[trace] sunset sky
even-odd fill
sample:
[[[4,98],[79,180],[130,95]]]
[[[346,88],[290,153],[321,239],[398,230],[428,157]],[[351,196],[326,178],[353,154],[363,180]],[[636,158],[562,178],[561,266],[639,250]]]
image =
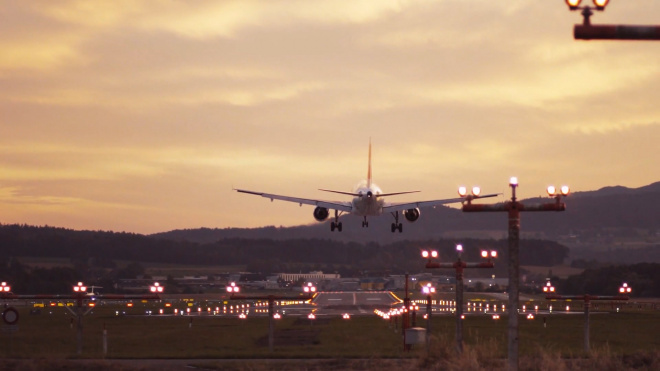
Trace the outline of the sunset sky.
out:
[[[480,185],[486,192],[506,192],[509,176],[519,177],[521,198],[542,195],[548,184],[569,184],[575,192],[615,185],[637,188],[660,180],[660,42],[574,41],[572,25],[581,22],[581,15],[568,9],[563,0],[302,0],[236,1],[130,0],[0,1],[0,222],[88,229],[151,233],[183,228],[285,226],[313,223],[312,208],[232,192],[232,187],[303,197],[344,200],[341,195],[323,194],[318,187],[347,191],[366,176],[368,143],[373,142],[373,180],[386,192],[421,190],[419,194],[387,199],[393,201],[455,197],[458,185]],[[605,12],[594,14],[593,23],[628,24],[660,24],[660,0],[612,0]]]

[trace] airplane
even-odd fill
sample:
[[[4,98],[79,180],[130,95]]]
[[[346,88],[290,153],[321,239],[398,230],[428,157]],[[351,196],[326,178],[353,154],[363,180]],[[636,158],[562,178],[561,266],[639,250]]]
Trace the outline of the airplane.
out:
[[[415,193],[421,191],[409,191],[390,193],[383,193],[379,187],[372,182],[371,151],[371,140],[369,146],[367,179],[358,183],[353,192],[347,192],[324,189],[318,189],[321,191],[345,195],[353,197],[352,201],[328,201],[293,197],[233,188],[237,192],[261,196],[272,200],[279,200],[296,203],[316,206],[313,212],[314,218],[320,222],[325,221],[330,215],[329,210],[334,210],[334,220],[330,225],[331,231],[342,232],[342,224],[338,217],[344,213],[348,213],[363,217],[362,227],[368,227],[367,217],[381,215],[388,212],[394,217],[394,221],[391,225],[391,233],[397,232],[402,233],[403,225],[399,221],[400,211],[408,222],[416,222],[420,216],[420,208],[431,207],[445,204],[469,201],[478,198],[496,197],[500,194],[494,194],[480,195],[479,187],[474,187],[471,195],[466,195],[465,188],[461,187],[460,198],[456,198],[399,203],[391,203],[385,202],[384,197]]]

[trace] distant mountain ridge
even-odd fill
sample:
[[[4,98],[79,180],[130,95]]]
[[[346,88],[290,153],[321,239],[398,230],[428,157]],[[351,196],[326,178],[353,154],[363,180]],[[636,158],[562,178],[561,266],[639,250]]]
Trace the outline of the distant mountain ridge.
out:
[[[630,188],[623,186],[609,186],[598,189],[600,190],[594,191],[577,192],[573,195],[580,196],[608,196],[620,194],[640,194],[647,193],[660,192],[660,182],[656,182],[651,184],[637,188]]]
[[[441,206],[434,209],[423,209],[421,218],[415,223],[404,222],[403,233],[391,233],[389,228],[392,218],[384,216],[369,219],[369,228],[361,228],[361,218],[348,215],[342,217],[344,228],[343,232],[330,232],[329,221],[293,227],[231,228],[207,228],[176,230],[150,235],[154,237],[176,240],[208,243],[227,238],[266,238],[273,239],[324,238],[341,241],[390,243],[405,240],[421,240],[450,237],[458,235],[480,238],[501,238],[506,235],[507,227],[506,217],[500,213],[464,213],[458,209]],[[525,213],[521,218],[522,233],[533,234],[537,237],[558,240],[563,236],[586,230],[616,228],[660,230],[660,181],[638,188],[631,188],[620,186],[608,186],[595,191],[575,192],[565,199],[567,210],[560,213]],[[522,200],[525,204],[552,202],[548,197]]]

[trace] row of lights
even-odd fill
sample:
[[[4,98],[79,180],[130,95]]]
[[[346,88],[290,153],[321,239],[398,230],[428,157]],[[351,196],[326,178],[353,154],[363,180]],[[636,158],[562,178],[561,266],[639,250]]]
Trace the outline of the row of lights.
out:
[[[553,185],[549,185],[546,190],[549,196],[553,197],[560,194],[564,196],[568,195],[570,191],[570,187],[566,185],[562,186],[558,189]],[[469,197],[467,187],[461,185],[458,189],[458,193],[460,197]],[[481,189],[478,185],[471,188],[471,196],[478,197],[481,193]],[[511,177],[510,180],[509,185],[513,187],[518,187],[518,181],[517,177]],[[572,0],[578,3],[582,0]]]
[[[226,287],[226,291],[229,293],[236,293],[240,292],[240,288],[239,287],[235,282],[231,282],[229,286]],[[315,293],[317,289],[313,284],[313,283],[310,282],[303,286],[303,291],[306,293]]]
[[[73,286],[73,291],[76,293],[87,293],[87,286],[84,285],[83,282],[79,282]],[[161,293],[164,291],[164,287],[157,282],[150,286],[150,291],[156,293]],[[10,285],[5,282],[0,282],[0,293],[4,292],[5,293],[9,293],[11,289]]]
[[[619,293],[624,294],[630,294],[632,290],[630,286],[626,283],[623,283],[621,287],[619,287]],[[545,286],[543,288],[543,292],[546,293],[554,293],[555,291],[555,287],[553,286],[552,285],[550,281],[547,281]]]
[[[427,251],[429,250],[423,250],[421,253],[422,257],[427,259],[431,258],[434,259],[438,257],[438,252],[435,250]],[[481,257],[484,258],[497,258],[498,254],[496,250],[486,251],[488,250],[482,250],[481,253]],[[459,244],[459,245],[456,246],[456,250],[459,254],[460,255],[463,251],[463,246]]]
[[[596,10],[603,11],[608,4],[610,0],[592,0]],[[566,0],[566,4],[567,4],[570,10],[576,10],[580,9],[580,5],[582,1],[583,0]]]

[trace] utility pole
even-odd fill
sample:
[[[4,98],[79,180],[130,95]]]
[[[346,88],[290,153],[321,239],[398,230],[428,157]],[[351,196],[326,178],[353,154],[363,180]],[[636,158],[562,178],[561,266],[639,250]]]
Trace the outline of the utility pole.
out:
[[[509,259],[508,264],[509,276],[508,305],[509,309],[508,318],[508,370],[513,371],[519,370],[519,327],[518,318],[520,265],[519,258],[520,224],[520,212],[535,211],[565,211],[565,204],[561,202],[561,197],[569,194],[569,186],[563,186],[558,193],[554,186],[548,187],[547,191],[550,196],[555,198],[554,202],[537,205],[525,205],[518,201],[516,195],[516,190],[518,186],[518,181],[517,177],[511,177],[509,184],[512,195],[510,201],[497,204],[472,204],[469,195],[462,207],[462,212],[506,212],[508,216],[508,249]]]

